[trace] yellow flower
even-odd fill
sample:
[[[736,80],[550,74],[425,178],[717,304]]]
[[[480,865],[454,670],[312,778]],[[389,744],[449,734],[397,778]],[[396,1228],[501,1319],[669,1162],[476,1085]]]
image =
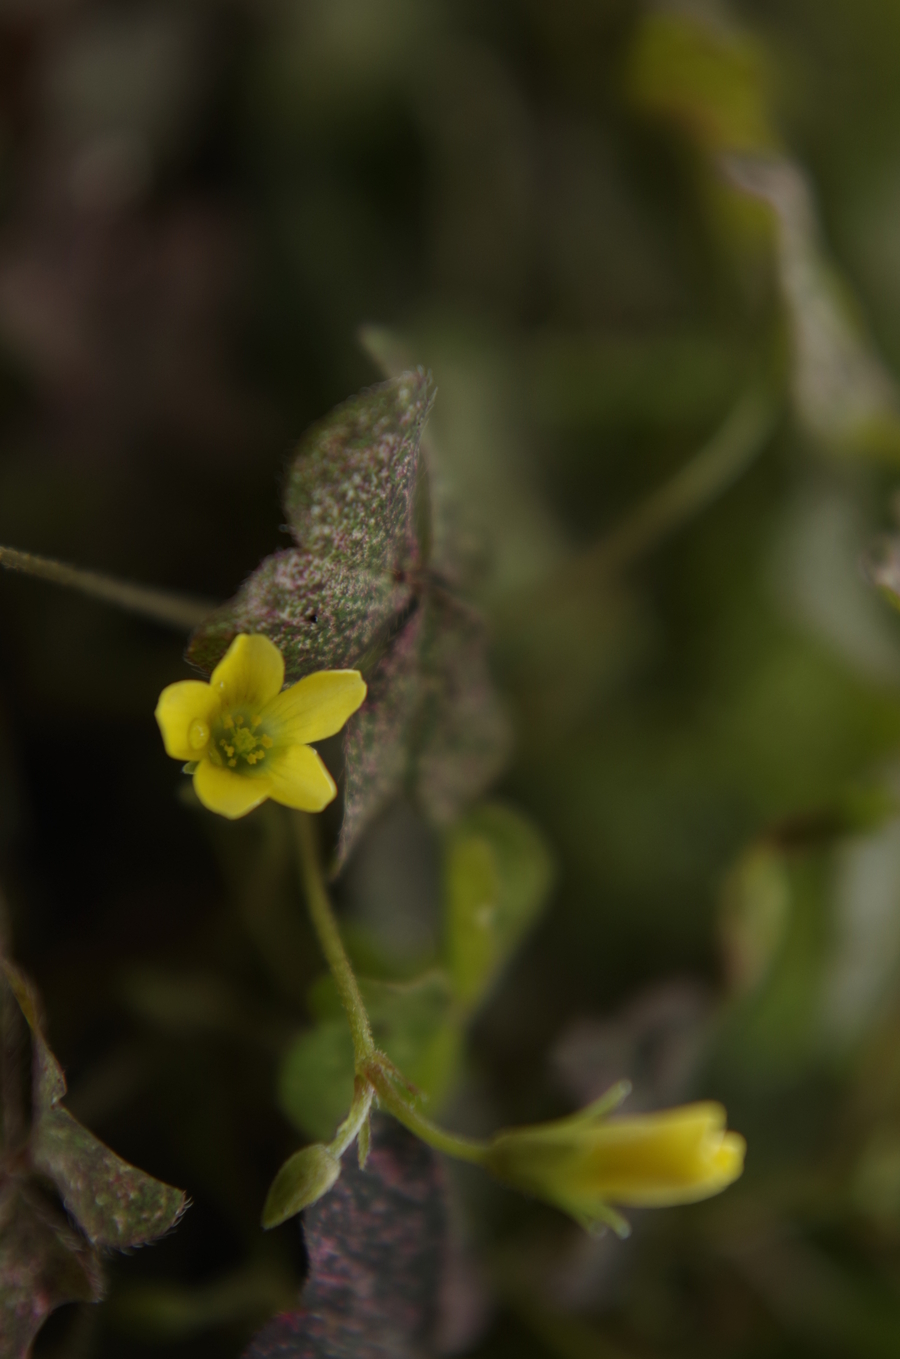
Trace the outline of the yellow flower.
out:
[[[546,1124],[500,1132],[492,1141],[487,1164],[498,1177],[524,1191],[551,1202],[589,1227],[606,1222],[627,1233],[627,1225],[611,1206],[662,1207],[693,1202],[719,1193],[742,1174],[746,1143],[740,1135],[726,1130],[726,1112],[718,1102],[697,1103],[655,1113],[609,1119],[609,1112],[629,1091],[625,1082],[591,1106],[570,1117]]]
[[[308,744],[336,733],[365,700],[366,685],[356,670],[313,672],[283,692],[284,662],[278,649],[265,635],[238,635],[208,682],[190,680],[174,683],[162,691],[155,713],[168,755],[188,762],[197,796],[206,808],[232,819],[241,817],[268,798],[296,809],[319,812],[336,796],[336,786],[319,756]]]

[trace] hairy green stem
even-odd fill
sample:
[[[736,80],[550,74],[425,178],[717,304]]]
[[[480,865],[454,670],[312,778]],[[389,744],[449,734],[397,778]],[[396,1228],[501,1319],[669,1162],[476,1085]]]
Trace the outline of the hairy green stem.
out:
[[[350,1026],[357,1069],[362,1071],[377,1053],[366,1008],[352,966],[345,950],[324,883],[316,842],[312,815],[299,811],[294,818],[298,856],[312,922],[335,983]]]
[[[211,614],[217,606],[213,601],[139,585],[97,572],[74,567],[56,560],[0,545],[0,567],[54,583],[181,631],[190,631]]]
[[[422,1140],[434,1148],[454,1158],[475,1163],[483,1163],[490,1145],[486,1142],[452,1133],[438,1126],[422,1115],[397,1089],[389,1072],[377,1059],[366,1068],[366,1075],[374,1087],[380,1102],[394,1117]]]
[[[330,1149],[334,1155],[340,1155],[362,1129],[368,1115],[373,1094],[377,1094],[379,1103],[419,1138],[436,1149],[457,1159],[478,1163],[484,1160],[489,1144],[446,1131],[425,1118],[398,1089],[395,1083],[399,1076],[388,1059],[376,1049],[367,1012],[352,966],[344,948],[323,879],[315,836],[313,817],[306,813],[296,813],[294,819],[298,857],[311,917],[319,941],[335,982],[351,1029],[357,1072],[357,1080],[353,1104]]]

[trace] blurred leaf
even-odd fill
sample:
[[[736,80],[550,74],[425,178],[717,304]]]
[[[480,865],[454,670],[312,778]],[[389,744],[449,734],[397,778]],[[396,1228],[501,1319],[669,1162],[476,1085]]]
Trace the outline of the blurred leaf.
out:
[[[419,651],[422,631],[422,611],[420,607],[405,624],[381,659],[369,680],[366,701],[347,724],[344,734],[345,785],[344,811],[335,869],[342,867],[363,830],[404,788],[408,776],[415,717],[420,701]]]
[[[262,1223],[265,1228],[275,1227],[328,1193],[341,1174],[341,1164],[324,1145],[315,1143],[298,1151],[283,1164],[270,1187],[263,1210]]]
[[[720,918],[720,931],[726,972],[732,990],[738,994],[752,992],[763,980],[782,941],[787,926],[790,903],[789,882],[782,856],[768,846],[754,848],[744,855],[730,875],[724,887]]]
[[[717,14],[706,23],[683,6],[649,13],[642,21],[631,57],[628,81],[632,94],[642,106],[682,124],[694,139],[713,153],[728,151],[775,151],[779,140],[770,122],[763,52],[759,45]]]
[[[442,591],[433,591],[429,602],[422,647],[423,702],[417,721],[414,784],[416,798],[434,821],[444,824],[460,814],[471,800],[484,793],[501,771],[510,751],[512,736],[508,718],[493,688],[487,663],[487,641],[484,623],[476,612]]]
[[[211,1328],[249,1320],[259,1323],[275,1311],[286,1309],[293,1301],[295,1290],[286,1277],[280,1277],[271,1261],[264,1265],[247,1267],[198,1287],[187,1287],[163,1283],[150,1283],[118,1289],[110,1303],[111,1322],[116,1329],[133,1335],[144,1343],[150,1338],[171,1341],[189,1338]]]
[[[349,1028],[344,1018],[320,1022],[297,1037],[286,1052],[278,1073],[278,1103],[287,1118],[302,1132],[322,1142],[330,1141],[350,1107],[354,1088],[354,1052]]]
[[[359,982],[377,1044],[425,1098],[437,1105],[451,1084],[458,1069],[462,1039],[460,1019],[452,1013],[450,985],[444,973],[435,971],[410,982],[388,982],[362,978]],[[354,1056],[349,1031],[332,978],[327,974],[312,988],[308,1002],[319,1023],[296,1038],[284,1056],[279,1074],[279,1104],[285,1114],[301,1131],[322,1141],[329,1140],[349,1109],[354,1087]]]
[[[544,904],[553,879],[553,860],[538,830],[523,815],[501,804],[487,803],[475,808],[447,833],[445,852],[445,954],[455,993],[467,1008],[473,1008],[483,999]]]
[[[811,190],[804,174],[788,159],[763,160],[731,158],[727,168],[732,183],[771,206],[778,222],[778,262],[781,287],[789,318],[793,344],[792,384],[796,409],[805,429],[826,448],[838,454],[865,455],[896,463],[900,458],[900,399],[895,382],[873,346],[849,287],[828,259],[820,242]]]
[[[533,402],[538,416],[553,428],[590,432],[613,425],[633,430],[647,428],[669,435],[674,426],[696,426],[716,419],[736,390],[742,370],[741,354],[730,337],[687,327],[671,334],[590,336],[546,331],[531,341],[527,355]]]
[[[304,1214],[304,1232],[309,1260],[309,1280],[299,1309],[276,1318],[254,1339],[244,1359],[333,1359],[337,1354],[352,1359],[415,1359],[432,1351],[446,1251],[446,1214],[442,1176],[433,1152],[392,1120],[373,1119],[372,1148],[365,1170],[348,1163],[332,1191]]]

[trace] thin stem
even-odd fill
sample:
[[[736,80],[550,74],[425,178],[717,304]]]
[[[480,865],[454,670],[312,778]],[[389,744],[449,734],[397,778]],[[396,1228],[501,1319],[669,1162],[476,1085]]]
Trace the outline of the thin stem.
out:
[[[297,852],[312,922],[337,988],[350,1025],[357,1068],[362,1070],[377,1054],[365,1005],[349,959],[346,953],[324,884],[315,837],[312,816],[298,811],[294,818]]]
[[[217,607],[215,602],[182,594],[139,585],[97,572],[74,567],[55,560],[9,547],[0,546],[0,567],[71,588],[91,597],[181,631],[190,631],[211,614]]]
[[[709,505],[744,473],[769,442],[781,409],[781,397],[764,384],[755,385],[744,393],[709,440],[670,478],[634,508],[609,534],[558,567],[541,585],[516,592],[505,605],[509,622],[531,622],[538,608],[557,610],[561,601],[602,585],[654,549]]]
[[[581,569],[604,574],[621,569],[658,544],[722,493],[739,477],[765,445],[774,427],[779,407],[768,390],[753,388],[744,394],[711,439],[670,479],[638,506],[609,534],[579,559]]]
[[[417,1111],[396,1089],[389,1074],[376,1058],[365,1069],[366,1076],[376,1090],[380,1103],[400,1122],[423,1141],[437,1150],[457,1159],[482,1164],[489,1149],[489,1143],[449,1132],[433,1123]]]
[[[335,1158],[340,1158],[360,1132],[369,1115],[375,1092],[368,1080],[358,1077],[355,1082],[354,1097],[347,1117],[338,1129],[333,1140],[328,1149]]]

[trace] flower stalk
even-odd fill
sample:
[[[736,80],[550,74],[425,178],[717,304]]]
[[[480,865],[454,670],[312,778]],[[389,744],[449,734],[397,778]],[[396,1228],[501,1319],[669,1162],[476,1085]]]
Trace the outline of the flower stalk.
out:
[[[311,817],[299,812],[294,819],[296,848],[312,922],[333,977],[351,1029],[356,1067],[355,1093],[351,1109],[331,1144],[305,1148],[284,1165],[271,1190],[264,1221],[269,1226],[326,1193],[338,1175],[340,1156],[358,1136],[361,1165],[367,1156],[370,1107],[375,1100],[425,1143],[448,1156],[479,1165],[511,1187],[557,1206],[590,1231],[611,1227],[623,1237],[631,1228],[614,1206],[661,1207],[694,1202],[720,1192],[742,1174],[745,1145],[741,1135],[727,1130],[725,1108],[711,1101],[649,1114],[609,1118],[631,1089],[624,1080],[584,1110],[552,1122],[503,1130],[486,1140],[473,1139],[443,1129],[419,1112],[412,1089],[388,1057],[377,1049],[362,994],[345,949],[323,879]]]

